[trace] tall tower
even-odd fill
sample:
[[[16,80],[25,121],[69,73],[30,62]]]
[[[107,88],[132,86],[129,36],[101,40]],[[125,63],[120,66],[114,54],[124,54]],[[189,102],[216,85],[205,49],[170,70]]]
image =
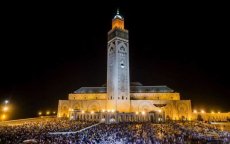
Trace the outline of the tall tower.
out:
[[[117,13],[112,20],[112,28],[108,33],[107,54],[107,109],[113,110],[121,112],[129,112],[130,110],[130,86],[129,65],[129,45],[128,34],[128,30],[124,29],[124,18],[119,14],[119,10],[117,10]]]

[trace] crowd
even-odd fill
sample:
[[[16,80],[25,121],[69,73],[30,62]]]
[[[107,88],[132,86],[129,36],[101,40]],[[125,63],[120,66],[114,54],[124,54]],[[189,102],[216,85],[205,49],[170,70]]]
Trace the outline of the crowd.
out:
[[[201,144],[212,143],[219,144],[217,143],[226,144],[230,143],[230,133],[228,132],[217,129],[215,126],[208,124],[197,122],[169,122],[162,124],[155,124],[146,122],[144,123],[129,123],[107,124],[100,124],[76,133],[72,134],[67,134],[63,135],[59,134],[50,134],[47,132],[62,131],[76,131],[82,129],[91,125],[95,124],[94,122],[72,121],[67,120],[63,119],[54,119],[54,120],[25,124],[17,126],[9,127],[0,127],[0,143],[12,144],[21,143],[27,139],[33,139],[37,141],[37,143],[46,144],[52,143],[53,144]]]
[[[113,144],[185,144],[189,143],[194,144],[205,144],[209,142],[218,143],[223,143],[230,144],[230,133],[221,131],[212,126],[206,125],[206,124],[190,122],[185,123],[171,123],[163,124],[141,123],[123,123],[107,125],[102,124],[77,134],[74,142],[86,144],[90,143]]]
[[[73,120],[63,119],[54,118],[52,119],[45,119],[45,118],[38,121],[30,122],[26,122],[22,124],[18,125],[10,126],[0,126],[0,144],[6,144],[10,143],[15,144],[21,143],[25,140],[29,139],[33,139],[37,140],[45,138],[43,137],[50,134],[48,133],[51,132],[60,132],[77,131],[89,126],[95,124],[95,122],[74,121]]]

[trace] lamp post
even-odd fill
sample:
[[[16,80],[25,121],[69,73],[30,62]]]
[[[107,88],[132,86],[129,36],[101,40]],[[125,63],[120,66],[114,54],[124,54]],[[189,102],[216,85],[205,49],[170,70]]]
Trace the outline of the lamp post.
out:
[[[1,116],[1,120],[4,121],[6,119],[7,115],[6,114],[9,110],[9,100],[5,100],[3,104],[2,106],[1,104],[1,110],[0,111],[2,111]]]

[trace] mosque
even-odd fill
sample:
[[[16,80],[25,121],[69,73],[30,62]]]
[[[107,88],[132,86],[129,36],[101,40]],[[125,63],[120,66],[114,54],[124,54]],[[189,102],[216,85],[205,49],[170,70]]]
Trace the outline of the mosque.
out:
[[[117,13],[112,20],[112,29],[108,32],[107,49],[107,83],[100,87],[82,87],[72,93],[70,93],[67,100],[59,100],[58,107],[58,117],[66,117],[77,120],[94,120],[109,123],[113,122],[134,121],[149,121],[156,122],[168,120],[188,120],[195,119],[191,106],[191,100],[180,100],[180,93],[177,92],[165,85],[159,86],[144,86],[138,82],[130,82],[129,65],[129,35],[128,30],[124,28],[124,19],[117,10]]]

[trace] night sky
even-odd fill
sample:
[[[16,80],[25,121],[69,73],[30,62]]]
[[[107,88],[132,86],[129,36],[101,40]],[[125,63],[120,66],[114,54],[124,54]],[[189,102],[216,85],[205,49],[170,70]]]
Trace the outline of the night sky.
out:
[[[120,13],[125,19],[125,28],[129,30],[130,44],[130,71],[131,81],[138,81],[145,85],[166,85],[180,93],[182,99],[191,99],[193,108],[198,109],[221,111],[230,111],[230,94],[229,87],[230,85],[229,54],[226,49],[229,49],[229,42],[227,30],[229,17],[226,17],[226,12],[215,4],[187,3],[135,3],[112,1],[102,4],[94,4],[89,2],[85,4],[58,3],[46,4],[39,3],[35,4],[8,4],[6,9],[2,14],[1,22],[2,36],[1,40],[0,67],[0,100],[9,99],[14,107],[11,119],[30,117],[36,116],[39,110],[57,110],[58,99],[68,99],[68,94],[83,86],[100,86],[106,82],[107,37],[107,33],[111,28],[111,20],[116,13],[116,9],[120,8]]]

